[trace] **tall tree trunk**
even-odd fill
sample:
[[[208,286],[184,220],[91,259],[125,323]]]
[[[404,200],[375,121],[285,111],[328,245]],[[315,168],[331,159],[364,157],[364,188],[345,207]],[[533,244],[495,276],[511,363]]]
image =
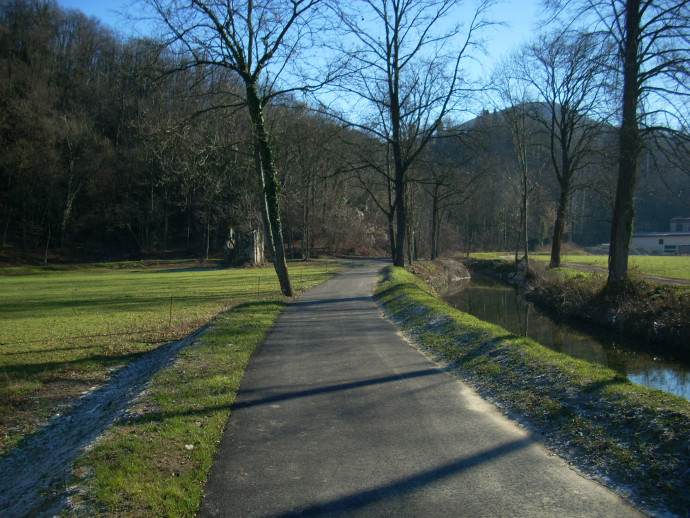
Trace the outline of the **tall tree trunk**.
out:
[[[396,159],[395,176],[395,193],[396,197],[395,201],[396,213],[396,241],[395,254],[393,260],[395,266],[401,267],[405,267],[405,239],[407,230],[406,225],[405,194],[406,189],[402,164],[399,165]]]
[[[408,260],[408,265],[412,265],[414,259],[416,259],[415,254],[416,254],[415,250],[414,231],[414,227],[408,224],[408,237],[407,235],[408,250],[407,254]]]
[[[405,267],[404,257],[405,253],[406,223],[405,199],[406,193],[405,170],[403,163],[402,151],[401,110],[399,95],[399,78],[400,70],[398,66],[398,46],[396,40],[392,51],[393,63],[389,75],[390,114],[392,134],[392,148],[394,168],[394,179],[396,218],[397,229],[395,254],[393,258],[394,265],[398,267]]]
[[[432,260],[436,259],[437,255],[437,223],[438,201],[438,185],[435,185],[433,194],[432,199],[432,218],[431,241],[431,249],[430,256]]]
[[[416,254],[415,218],[415,193],[413,184],[408,184],[408,196],[409,198],[406,204],[406,224],[408,235],[407,234],[408,250],[408,264],[411,265],[413,261],[417,259]]]
[[[193,209],[193,194],[191,191],[188,195],[187,217],[186,234],[186,248],[188,251],[190,247],[191,229]]]
[[[255,166],[260,182],[261,194],[260,198],[262,221],[264,228],[264,236],[265,244],[271,256],[273,262],[275,255],[275,251],[272,228],[270,223],[266,197],[264,194],[264,176],[263,167],[260,155],[259,147],[255,144],[254,147],[254,154]]]
[[[528,234],[528,179],[527,168],[523,166],[523,188],[522,203],[523,221],[522,219],[523,226],[522,231],[524,235],[524,242],[523,240],[524,249],[525,269],[529,271],[529,266],[528,245],[529,241]]]
[[[310,193],[311,176],[308,176],[305,191],[303,210],[302,240],[302,259],[308,262],[310,258],[309,247],[309,215]]]
[[[553,233],[551,254],[549,268],[558,268],[561,264],[561,252],[562,244],[566,221],[566,213],[569,187],[567,184],[561,187],[560,197]]]
[[[397,251],[395,231],[395,210],[396,206],[393,200],[393,192],[391,184],[390,177],[388,177],[387,182],[388,207],[389,209],[387,213],[389,241],[391,252],[391,258],[394,264]]]
[[[280,206],[280,187],[274,163],[264,120],[262,103],[258,96],[255,84],[248,84],[246,90],[249,111],[253,126],[253,136],[255,148],[255,154],[258,158],[257,168],[265,203],[262,204],[266,214],[264,218],[267,223],[267,235],[269,228],[272,235],[272,249],[268,242],[269,248],[272,252],[272,257],[275,270],[279,280],[281,291],[285,296],[291,297],[293,293],[289,277],[286,260],[282,232],[282,226]]]
[[[641,19],[640,10],[640,0],[626,0],[625,33],[622,120],[619,141],[619,169],[611,232],[609,255],[609,270],[607,288],[614,288],[626,279],[628,274],[628,257],[635,213],[634,208],[634,194],[640,145],[640,135],[637,118],[639,94],[639,36]]]
[[[169,222],[168,199],[168,194],[167,189],[165,193],[164,214],[164,221],[163,244],[163,257],[167,258],[168,239],[169,227]]]
[[[397,252],[395,232],[395,211],[391,210],[388,214],[387,212],[388,225],[389,241],[391,249],[391,257],[394,263],[395,261],[395,257]]]
[[[308,261],[309,259],[308,245],[309,241],[308,218],[308,207],[309,203],[308,196],[308,190],[305,199],[305,203],[303,207],[302,237],[301,241],[302,255],[302,260]]]
[[[206,232],[205,255],[205,259],[207,260],[209,259],[210,247],[210,221],[211,217],[210,208],[207,214],[206,225]]]
[[[515,247],[515,258],[514,256],[516,267],[519,262],[519,253],[520,251],[523,232],[523,226],[524,210],[521,206],[520,213],[520,222],[517,234],[517,239]]]
[[[6,246],[9,228],[11,221],[12,213],[12,209],[10,209],[7,214],[7,218],[4,226],[2,243],[2,247]]]
[[[75,200],[82,187],[82,180],[79,180],[75,188],[73,188],[73,183],[74,171],[73,172],[74,162],[71,158],[69,168],[70,168],[68,184],[68,189],[65,207],[61,223],[60,246],[65,247],[67,240],[67,232],[70,219],[72,215]]]
[[[47,266],[47,261],[48,255],[51,236],[51,225],[50,218],[48,218],[48,228],[44,254],[44,266]]]

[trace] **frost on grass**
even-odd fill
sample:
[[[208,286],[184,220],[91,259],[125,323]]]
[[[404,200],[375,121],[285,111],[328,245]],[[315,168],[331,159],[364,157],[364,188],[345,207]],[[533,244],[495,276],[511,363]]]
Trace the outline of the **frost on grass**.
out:
[[[598,480],[651,514],[667,516],[687,516],[690,500],[687,488],[690,483],[690,417],[686,402],[642,388],[634,388],[627,380],[585,369],[583,375],[578,374],[578,362],[551,357],[532,341],[511,336],[493,336],[488,323],[485,334],[475,327],[465,328],[463,323],[406,296],[402,290],[395,297],[395,304],[385,300],[384,310],[405,332],[414,344],[452,368],[454,373],[505,414],[529,430],[539,433],[552,449],[587,476]],[[401,289],[399,284],[388,290]]]
[[[191,344],[210,326],[204,325],[182,340],[167,344],[145,354],[115,372],[103,387],[86,393],[69,413],[59,415],[35,434],[25,438],[0,461],[0,515],[4,518],[51,515],[59,512],[66,502],[64,487],[70,480],[71,467],[78,454],[102,433],[112,422],[123,414],[131,403],[144,388],[148,379],[167,364],[183,349]]]

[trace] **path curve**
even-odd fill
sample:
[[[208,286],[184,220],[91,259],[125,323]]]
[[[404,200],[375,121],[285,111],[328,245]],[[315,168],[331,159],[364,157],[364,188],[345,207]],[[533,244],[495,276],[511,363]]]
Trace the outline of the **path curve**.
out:
[[[235,516],[435,516],[635,517],[642,516],[608,490],[576,473],[545,447],[404,340],[396,328],[382,314],[371,294],[382,263],[374,263],[346,272],[302,295],[289,305],[249,364],[208,481],[198,517]]]

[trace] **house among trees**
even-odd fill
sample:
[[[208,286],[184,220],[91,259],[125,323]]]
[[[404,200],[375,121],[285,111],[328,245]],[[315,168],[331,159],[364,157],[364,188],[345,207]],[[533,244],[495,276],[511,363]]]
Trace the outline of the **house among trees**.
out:
[[[683,254],[690,254],[690,218],[675,217],[670,220],[670,228],[668,232],[636,233],[632,235],[632,247],[646,250],[653,254],[670,254],[674,255]]]
[[[264,243],[262,234],[258,229],[253,229],[246,231],[236,231],[231,227],[228,238],[224,245],[224,263],[226,266],[233,265],[240,265],[244,264],[259,265],[263,264],[265,260],[264,253]]]

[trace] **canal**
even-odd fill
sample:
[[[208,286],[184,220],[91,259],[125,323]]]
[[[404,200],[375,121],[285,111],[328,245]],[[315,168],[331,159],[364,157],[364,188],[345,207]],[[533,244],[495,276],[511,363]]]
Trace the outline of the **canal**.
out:
[[[557,322],[538,310],[519,295],[516,289],[502,281],[488,277],[476,276],[455,291],[447,292],[442,298],[449,304],[480,319],[499,325],[512,333],[529,337],[554,350],[578,358],[604,365],[624,375],[632,382],[666,391],[690,400],[690,366],[677,361],[661,358],[650,351],[651,346],[645,342],[613,333],[594,331]]]

